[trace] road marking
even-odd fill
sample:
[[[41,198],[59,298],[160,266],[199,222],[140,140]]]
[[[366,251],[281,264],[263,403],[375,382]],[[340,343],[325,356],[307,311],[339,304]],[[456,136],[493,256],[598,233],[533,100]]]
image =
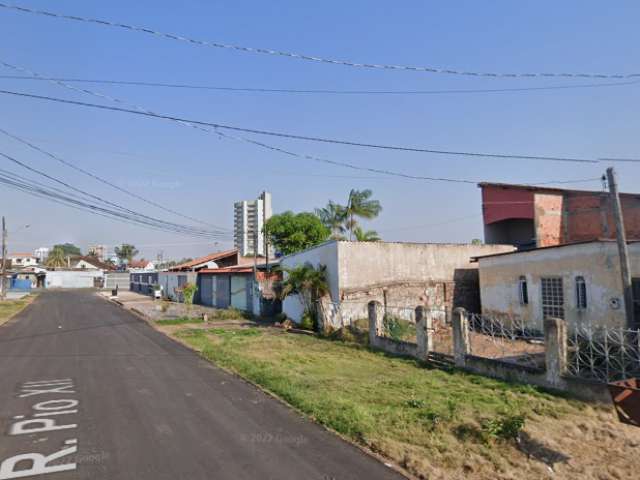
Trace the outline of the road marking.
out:
[[[23,453],[7,458],[0,462],[0,480],[7,480],[66,471],[76,470],[77,466],[75,462],[60,464],[58,460],[78,452],[78,442],[76,437],[65,440],[63,448],[50,454],[32,453]],[[32,419],[25,415],[16,415],[11,418],[15,421],[9,426],[9,435],[21,435],[72,429],[77,428],[77,424],[73,423],[58,424],[57,418],[40,418],[61,415],[76,414],[79,401],[71,398],[55,398],[37,403],[32,406]],[[19,389],[18,398],[27,398],[32,396],[50,394],[70,394],[75,393],[73,381],[69,379],[47,380],[30,381],[23,383]],[[45,438],[32,441],[38,443],[48,440]]]

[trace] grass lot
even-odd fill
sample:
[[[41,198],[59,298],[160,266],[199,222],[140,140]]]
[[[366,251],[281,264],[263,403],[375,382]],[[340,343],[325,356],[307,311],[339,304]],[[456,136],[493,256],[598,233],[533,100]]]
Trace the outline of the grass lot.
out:
[[[12,317],[24,308],[33,301],[36,295],[28,295],[18,300],[10,300],[0,301],[0,325],[4,324]]]
[[[631,468],[640,442],[639,429],[624,427],[614,422],[610,411],[551,395],[529,386],[511,384],[453,370],[428,368],[411,360],[392,357],[354,344],[286,333],[270,328],[171,328],[174,335],[217,364],[233,371],[273,393],[316,421],[390,459],[418,477],[433,479],[469,478],[478,479],[495,479],[581,478],[614,479]],[[525,420],[525,427],[518,441],[511,438]]]

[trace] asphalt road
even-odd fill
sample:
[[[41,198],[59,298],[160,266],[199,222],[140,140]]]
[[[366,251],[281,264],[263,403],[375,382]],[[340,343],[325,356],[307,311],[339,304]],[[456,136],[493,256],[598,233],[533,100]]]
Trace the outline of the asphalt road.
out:
[[[207,479],[401,479],[398,474],[354,447],[298,415],[252,386],[207,363],[189,350],[155,331],[140,319],[88,291],[45,292],[14,320],[0,328],[0,480],[23,478],[114,480]]]

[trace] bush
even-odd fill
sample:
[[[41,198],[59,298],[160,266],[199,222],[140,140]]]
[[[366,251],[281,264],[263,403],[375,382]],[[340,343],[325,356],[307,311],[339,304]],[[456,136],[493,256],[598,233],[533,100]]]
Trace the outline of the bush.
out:
[[[401,341],[411,336],[412,328],[412,324],[408,321],[399,318],[389,314],[385,314],[383,320],[383,327],[386,335],[396,341]]]
[[[315,331],[316,323],[314,317],[311,313],[307,312],[305,312],[302,316],[299,326],[302,329]]]
[[[483,431],[488,437],[500,440],[516,440],[524,427],[525,423],[525,416],[517,414],[519,415],[506,415],[496,418],[484,420],[481,425]]]

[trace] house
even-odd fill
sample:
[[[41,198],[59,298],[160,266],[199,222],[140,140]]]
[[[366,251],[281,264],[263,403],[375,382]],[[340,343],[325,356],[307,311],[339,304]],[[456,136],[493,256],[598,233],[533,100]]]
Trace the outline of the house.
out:
[[[127,269],[131,272],[146,272],[155,270],[155,263],[149,260],[141,259],[139,260],[133,260],[128,264]]]
[[[20,268],[36,266],[38,263],[38,259],[34,254],[28,253],[10,253],[7,257],[11,262],[12,268]]]
[[[153,286],[158,284],[158,272],[152,271],[140,271],[136,272],[130,272],[130,291],[140,293],[146,295],[153,295]]]
[[[169,300],[179,302],[183,301],[181,289],[186,283],[197,284],[197,272],[206,269],[212,269],[238,265],[239,259],[238,251],[236,249],[221,252],[217,252],[201,257],[197,258],[170,268],[166,271],[158,272],[158,282],[162,287],[163,293],[163,297]],[[199,303],[199,292],[197,292],[193,302]]]
[[[597,240],[538,248],[526,251],[500,253],[476,257],[479,271],[482,311],[484,315],[517,321],[529,329],[542,331],[544,317],[554,317],[566,320],[569,330],[573,331],[578,327],[588,327],[604,325],[615,327],[626,327],[625,311],[618,250],[616,242],[610,239]],[[628,246],[633,283],[635,316],[640,317],[640,242],[630,242]]]
[[[263,263],[257,267],[244,265],[200,270],[197,275],[199,300],[199,304],[220,308],[234,308],[257,315],[274,315],[281,311],[280,303],[275,294],[274,283],[282,278],[280,271],[268,271]],[[276,264],[270,264],[270,270]]]
[[[334,327],[347,325],[358,319],[367,318],[367,303],[374,299],[389,308],[394,307],[408,316],[419,304],[441,312],[441,317],[447,319],[452,308],[462,306],[473,311],[480,311],[477,265],[470,263],[470,257],[513,251],[515,247],[508,245],[483,245],[385,242],[353,242],[332,240],[303,251],[281,258],[282,267],[294,267],[308,263],[314,266],[325,265],[330,294],[322,302],[322,320]],[[298,295],[290,295],[283,301],[283,312],[294,321],[299,321],[305,311]]]
[[[21,289],[44,288],[47,270],[39,267],[27,267],[12,274],[10,289]]]
[[[601,238],[613,239],[617,236],[609,192],[603,191],[591,191],[575,190],[495,183],[480,183],[484,225],[484,238],[486,244],[514,244],[520,249],[526,249],[597,240]],[[625,223],[626,234],[628,239],[640,239],[640,194],[629,194],[621,193],[620,196]]]
[[[71,257],[70,262],[72,269],[93,270],[111,271],[115,269],[115,268],[112,264],[100,261],[97,257],[93,256],[81,256],[77,257]]]

